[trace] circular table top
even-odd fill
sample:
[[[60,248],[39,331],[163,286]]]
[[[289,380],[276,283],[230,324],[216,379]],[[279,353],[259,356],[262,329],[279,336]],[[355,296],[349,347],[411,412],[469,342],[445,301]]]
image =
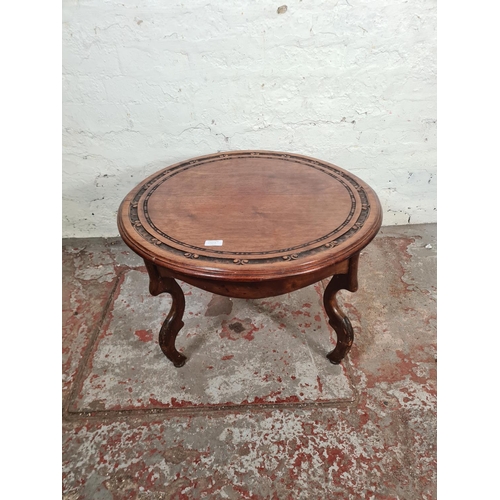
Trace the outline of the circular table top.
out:
[[[118,228],[126,244],[140,256],[179,273],[204,278],[245,281],[283,278],[313,272],[346,259],[366,246],[378,232],[382,221],[382,212],[378,197],[368,185],[355,176],[332,164],[302,155],[267,151],[233,151],[194,158],[170,166],[150,176],[130,192],[123,201],[118,212]]]

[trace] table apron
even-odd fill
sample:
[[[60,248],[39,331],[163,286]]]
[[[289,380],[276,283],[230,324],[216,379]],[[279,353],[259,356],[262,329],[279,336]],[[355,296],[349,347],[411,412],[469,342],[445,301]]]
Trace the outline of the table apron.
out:
[[[345,275],[347,282],[351,284],[347,289],[357,290],[357,266],[359,254],[356,254],[345,260],[323,268],[312,273],[290,276],[278,279],[255,281],[239,281],[217,280],[190,276],[153,264],[157,269],[160,276],[177,279],[209,292],[219,295],[235,298],[256,299],[276,296],[295,291],[335,275]]]

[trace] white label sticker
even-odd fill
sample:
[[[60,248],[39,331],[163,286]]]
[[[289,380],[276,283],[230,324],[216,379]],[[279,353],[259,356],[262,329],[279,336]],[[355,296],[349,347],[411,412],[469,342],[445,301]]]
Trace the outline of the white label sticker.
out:
[[[207,246],[222,246],[223,244],[223,240],[206,240],[204,245]]]

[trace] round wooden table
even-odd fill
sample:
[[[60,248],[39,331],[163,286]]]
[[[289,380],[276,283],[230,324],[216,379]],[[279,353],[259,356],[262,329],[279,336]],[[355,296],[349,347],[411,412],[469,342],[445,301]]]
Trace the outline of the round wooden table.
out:
[[[213,293],[236,298],[262,298],[284,294],[310,285],[328,277],[332,277],[324,293],[324,304],[330,323],[337,335],[337,345],[327,356],[332,363],[338,364],[350,350],[353,340],[353,330],[349,320],[338,306],[335,296],[340,289],[357,291],[357,273],[359,253],[375,236],[381,226],[382,214],[380,203],[374,191],[360,179],[333,164],[301,155],[267,151],[235,151],[198,157],[169,166],[144,180],[125,197],[118,211],[118,229],[125,243],[144,260],[150,277],[150,293],[155,296],[165,291],[172,296],[172,307],[160,330],[159,343],[162,350],[176,367],[183,366],[187,358],[175,348],[176,336],[184,324],[182,320],[185,306],[184,295],[175,278]]]

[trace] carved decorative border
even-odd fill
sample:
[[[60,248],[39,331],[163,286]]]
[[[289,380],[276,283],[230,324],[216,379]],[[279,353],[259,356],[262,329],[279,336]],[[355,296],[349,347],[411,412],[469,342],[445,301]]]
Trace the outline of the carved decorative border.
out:
[[[365,190],[352,178],[344,172],[317,160],[304,158],[290,154],[251,152],[245,153],[222,154],[195,160],[189,160],[175,167],[162,172],[141,187],[130,204],[129,214],[130,220],[136,231],[146,240],[169,252],[183,256],[187,258],[240,265],[250,265],[254,263],[265,263],[290,261],[322,251],[326,248],[332,248],[342,243],[359,231],[368,217],[370,208]],[[156,227],[150,217],[148,209],[148,202],[153,193],[163,182],[180,173],[195,167],[216,161],[250,157],[254,156],[291,161],[305,165],[320,171],[332,177],[343,185],[349,193],[351,201],[350,211],[345,221],[331,232],[321,237],[306,243],[289,248],[259,252],[235,252],[197,247],[175,239]],[[139,218],[138,208],[140,199],[151,186],[154,186],[145,197],[142,206],[145,217],[152,229],[164,238],[186,249],[180,250],[163,242],[147,231],[142,224]],[[352,188],[358,193],[361,201],[361,211],[353,226],[338,238],[333,237],[350,223],[356,210],[356,200]],[[306,249],[301,252],[300,249],[322,242],[326,242],[318,247]],[[234,255],[249,257],[244,259],[235,259]],[[198,252],[209,252],[214,255],[202,255]],[[273,257],[267,257],[271,254],[286,254]]]

